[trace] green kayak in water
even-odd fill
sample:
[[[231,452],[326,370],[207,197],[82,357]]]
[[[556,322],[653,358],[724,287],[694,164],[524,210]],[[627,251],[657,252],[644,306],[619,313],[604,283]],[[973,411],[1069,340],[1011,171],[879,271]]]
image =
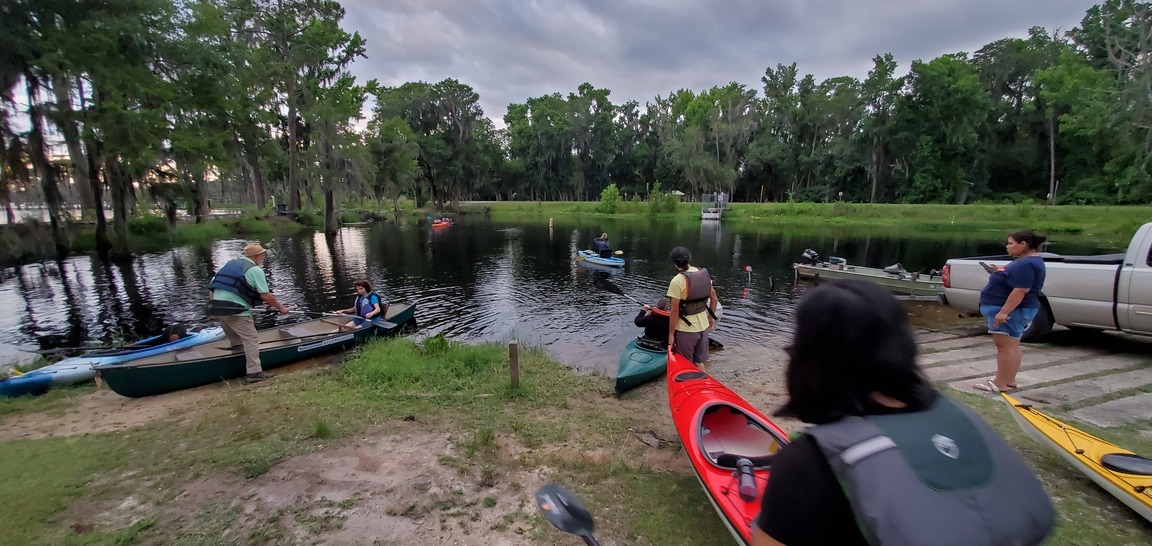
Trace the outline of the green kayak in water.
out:
[[[664,375],[667,363],[667,351],[663,344],[640,337],[632,339],[625,349],[620,359],[615,387],[617,395]]]

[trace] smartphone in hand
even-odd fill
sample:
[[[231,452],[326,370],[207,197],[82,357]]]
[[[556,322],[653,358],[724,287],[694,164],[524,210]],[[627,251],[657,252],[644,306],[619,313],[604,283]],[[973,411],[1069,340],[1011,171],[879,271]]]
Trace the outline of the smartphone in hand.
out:
[[[998,269],[996,266],[993,266],[981,261],[982,262],[978,262],[988,273],[992,273]]]

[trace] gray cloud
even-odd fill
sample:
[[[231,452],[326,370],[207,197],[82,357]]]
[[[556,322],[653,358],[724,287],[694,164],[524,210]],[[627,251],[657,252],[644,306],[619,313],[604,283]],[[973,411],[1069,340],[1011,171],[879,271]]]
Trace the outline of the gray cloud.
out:
[[[479,92],[486,115],[501,119],[508,104],[555,92],[567,94],[584,82],[611,90],[614,103],[635,100],[642,103],[681,88],[699,90],[735,81],[759,90],[764,68],[797,62],[802,73],[812,73],[818,80],[843,75],[865,78],[874,55],[891,52],[905,71],[914,59],[928,60],[945,53],[961,51],[971,53],[990,42],[1004,37],[1023,37],[1032,26],[1068,29],[1077,25],[1093,0],[1046,0],[1040,1],[970,0],[966,3],[949,0],[807,0],[584,0],[564,2],[506,0],[342,0],[347,12],[345,27],[366,37],[368,58],[357,61],[352,70],[362,79],[375,78],[385,85],[456,78]]]

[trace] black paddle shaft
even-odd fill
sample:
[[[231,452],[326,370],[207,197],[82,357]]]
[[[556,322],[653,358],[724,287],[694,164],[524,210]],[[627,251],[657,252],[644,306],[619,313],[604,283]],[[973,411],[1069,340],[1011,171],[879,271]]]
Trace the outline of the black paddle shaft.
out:
[[[643,306],[644,304],[632,297],[626,294],[616,285],[605,279],[598,278],[593,280],[593,284],[605,290],[627,298],[639,305]]]

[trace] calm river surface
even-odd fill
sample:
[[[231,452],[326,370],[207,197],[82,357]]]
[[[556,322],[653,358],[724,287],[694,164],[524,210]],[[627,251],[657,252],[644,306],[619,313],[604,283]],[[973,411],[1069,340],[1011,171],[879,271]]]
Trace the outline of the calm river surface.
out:
[[[456,226],[432,229],[425,221],[344,228],[333,240],[316,233],[262,241],[273,251],[266,265],[273,292],[292,310],[319,312],[351,307],[354,280],[368,277],[387,300],[416,302],[419,337],[441,333],[457,341],[509,341],[544,347],[554,357],[580,371],[612,374],[621,350],[638,331],[631,323],[639,307],[627,299],[594,287],[593,277],[606,274],[577,263],[572,257],[602,231],[608,231],[614,248],[623,249],[627,264],[623,271],[611,273],[610,280],[639,301],[650,302],[663,294],[674,271],[666,257],[673,246],[686,245],[694,254],[693,264],[710,269],[726,313],[714,337],[729,346],[777,349],[785,345],[791,332],[790,316],[805,285],[794,286],[791,266],[806,248],[860,265],[883,266],[899,261],[909,270],[939,268],[950,257],[1002,252],[1005,234],[997,232],[935,235],[813,227],[787,231],[767,225],[689,222],[558,218],[550,230],[547,217],[503,222],[465,216]],[[238,254],[246,240],[220,240],[200,246],[183,246],[138,256],[127,264],[105,263],[88,254],[0,271],[0,365],[34,356],[20,350],[80,345],[86,342],[139,338],[172,322],[201,326],[209,323],[200,310],[213,272]],[[1050,251],[1069,254],[1111,251],[1090,244],[1056,240]],[[261,317],[261,327],[300,317]]]

